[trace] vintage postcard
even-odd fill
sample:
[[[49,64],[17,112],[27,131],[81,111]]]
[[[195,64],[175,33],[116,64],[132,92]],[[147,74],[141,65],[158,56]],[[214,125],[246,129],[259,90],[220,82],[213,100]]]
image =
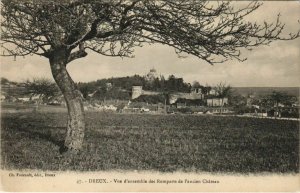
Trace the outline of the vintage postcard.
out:
[[[299,159],[300,57],[300,1],[268,1],[132,0],[70,0],[60,1],[26,0],[22,1],[1,0],[1,72],[1,191],[6,192],[295,192],[300,191]]]

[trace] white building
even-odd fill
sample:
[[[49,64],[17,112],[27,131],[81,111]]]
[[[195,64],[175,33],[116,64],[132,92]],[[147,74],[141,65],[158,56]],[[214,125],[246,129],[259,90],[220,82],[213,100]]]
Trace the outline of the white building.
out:
[[[221,106],[228,105],[228,98],[209,98],[211,99],[207,99],[207,106],[216,107]]]

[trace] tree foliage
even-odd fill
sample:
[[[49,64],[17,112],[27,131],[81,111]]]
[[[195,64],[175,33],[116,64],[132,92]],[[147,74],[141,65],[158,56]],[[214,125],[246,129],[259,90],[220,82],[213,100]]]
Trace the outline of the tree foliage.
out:
[[[142,86],[144,90],[163,92],[190,92],[191,88],[190,84],[185,82],[182,78],[178,78],[174,75],[170,75],[168,79],[165,79],[163,75],[159,78],[155,78],[153,82],[151,81],[147,81],[147,78],[145,76],[133,75],[135,76],[119,77],[114,77],[105,79],[101,79],[96,81],[85,83],[78,83],[78,87],[81,92],[86,99],[89,93],[90,94],[98,90],[97,96],[98,96],[102,99],[106,98],[107,99],[128,99],[128,92],[132,90],[132,86]],[[112,84],[113,89],[109,90],[105,89],[107,84]],[[128,91],[127,94],[124,90]]]
[[[235,90],[232,90],[231,94],[229,98],[229,105],[235,107],[243,107],[247,105],[247,101],[246,97],[245,97],[239,93]]]
[[[192,85],[192,88],[201,88],[201,86],[199,82],[198,81],[194,81]]]
[[[214,88],[216,92],[216,95],[221,98],[228,97],[231,95],[232,91],[232,87],[229,85],[228,85],[225,83],[219,82],[221,83],[217,84],[218,85]]]
[[[25,89],[27,94],[31,94],[32,96],[37,95],[39,95],[42,100],[47,100],[51,97],[57,96],[57,95],[61,94],[58,87],[57,86],[54,82],[48,79],[44,78],[34,78],[31,80],[27,80],[25,83]]]
[[[277,107],[281,104],[287,106],[292,106],[292,104],[297,102],[297,98],[294,96],[288,94],[284,92],[274,91],[272,93],[261,97],[260,102],[262,106],[271,108],[272,107]]]
[[[6,78],[2,77],[1,78],[0,82],[1,80],[0,84],[1,82],[1,85],[3,85],[11,82]]]

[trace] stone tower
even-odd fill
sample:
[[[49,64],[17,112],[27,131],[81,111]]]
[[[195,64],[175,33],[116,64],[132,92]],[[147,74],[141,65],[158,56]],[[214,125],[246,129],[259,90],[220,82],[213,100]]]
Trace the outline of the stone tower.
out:
[[[130,98],[134,99],[137,98],[141,95],[142,95],[143,90],[142,87],[143,86],[133,86],[132,89],[132,97]]]

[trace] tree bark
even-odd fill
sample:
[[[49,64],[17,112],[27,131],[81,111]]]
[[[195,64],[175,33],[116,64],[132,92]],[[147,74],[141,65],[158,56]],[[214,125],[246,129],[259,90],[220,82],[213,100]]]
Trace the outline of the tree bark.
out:
[[[52,74],[54,79],[61,91],[65,99],[67,105],[68,111],[67,133],[65,139],[64,146],[65,151],[73,151],[77,152],[81,150],[83,145],[85,126],[84,115],[84,111],[81,92],[78,90],[76,85],[70,76],[66,68],[66,66],[69,54],[65,49],[58,49],[53,52],[49,58]]]

